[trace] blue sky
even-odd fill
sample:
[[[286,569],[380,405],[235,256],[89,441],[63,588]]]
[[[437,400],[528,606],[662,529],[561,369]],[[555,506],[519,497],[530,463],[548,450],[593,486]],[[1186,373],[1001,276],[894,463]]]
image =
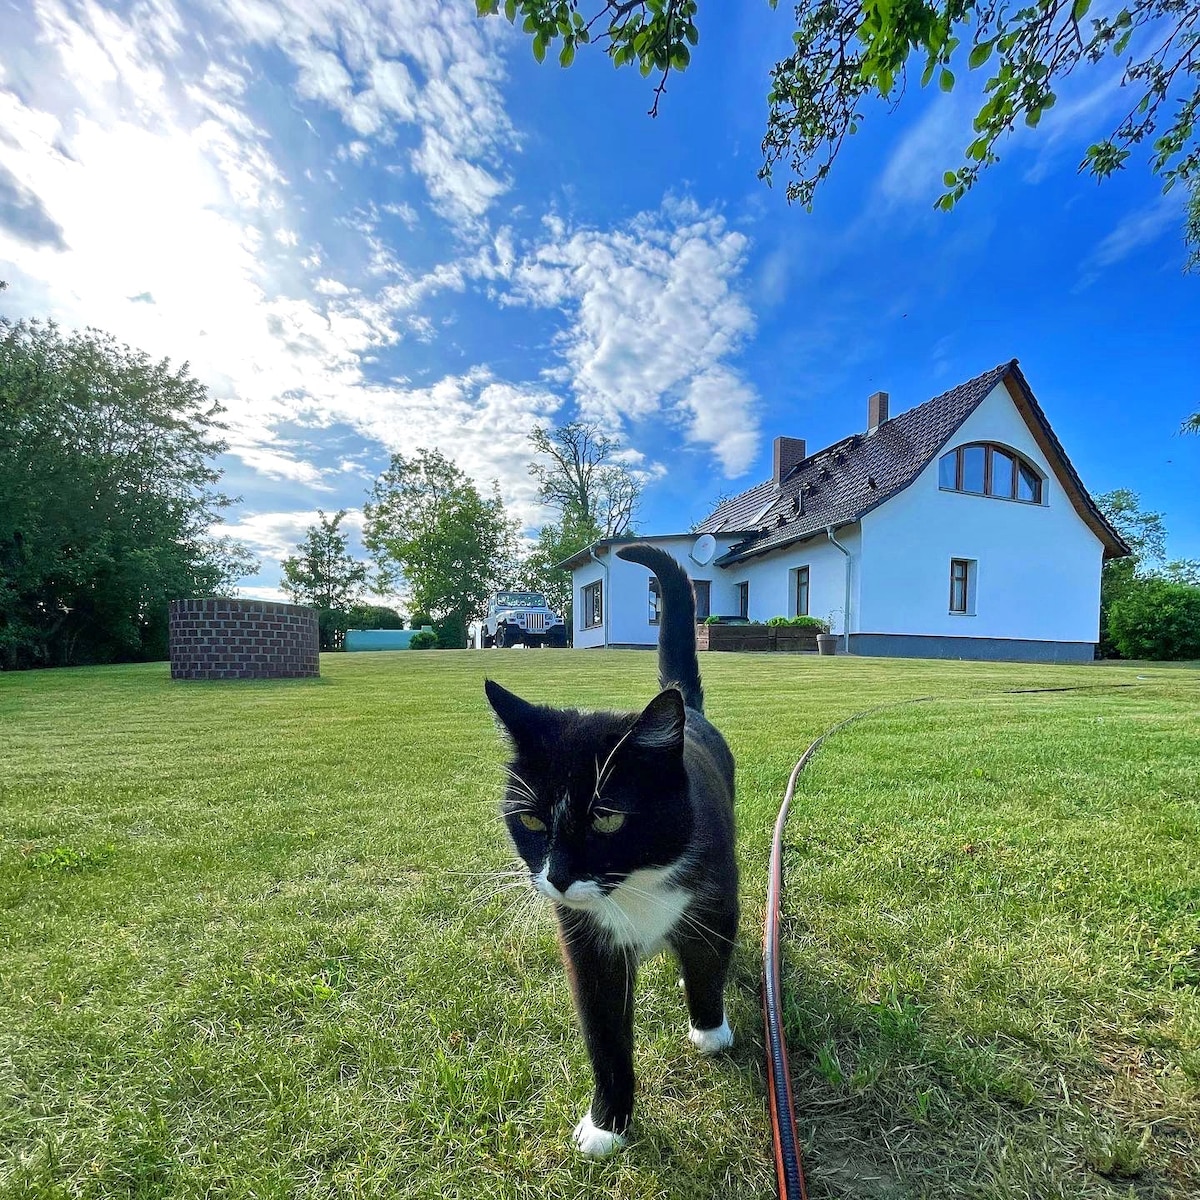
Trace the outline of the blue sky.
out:
[[[1200,558],[1200,438],[1179,436],[1180,421],[1200,406],[1200,276],[1182,275],[1182,195],[1162,191],[1140,164],[1101,186],[1075,172],[1084,147],[1114,127],[1129,105],[1106,65],[1072,80],[1036,134],[1022,130],[1001,145],[1002,161],[951,215],[932,210],[942,177],[969,140],[973,79],[950,96],[912,86],[896,112],[872,111],[807,214],[757,180],[769,65],[790,46],[790,5],[706,5],[692,69],[671,81],[657,120],[649,120],[650,82],[584,52],[569,71],[534,63],[527,42],[501,20],[477,21],[472,0],[342,4],[341,0],[141,0],[133,4],[38,0],[0,9],[0,277],[10,280],[1,311],[102,327],[154,354],[186,361],[228,409],[227,488],[244,498],[228,522],[264,559],[244,592],[274,596],[279,564],[320,509],[358,508],[389,454],[435,445],[485,485],[494,477],[529,530],[543,519],[527,472],[529,428],[585,414],[619,436],[648,481],[638,527],[651,534],[688,528],[721,493],[739,491],[768,475],[774,435],[803,436],[814,449],[865,426],[867,394],[888,390],[893,414],[1015,356],[1090,490],[1130,487],[1167,519],[1170,556]]]

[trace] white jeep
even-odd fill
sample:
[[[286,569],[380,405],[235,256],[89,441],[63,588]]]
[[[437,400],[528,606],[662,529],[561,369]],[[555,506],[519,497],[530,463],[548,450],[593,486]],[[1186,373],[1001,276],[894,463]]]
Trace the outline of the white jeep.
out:
[[[564,618],[551,610],[542,594],[534,592],[512,591],[500,591],[489,597],[482,633],[484,647],[506,648],[517,645],[563,647],[567,645],[567,632]]]

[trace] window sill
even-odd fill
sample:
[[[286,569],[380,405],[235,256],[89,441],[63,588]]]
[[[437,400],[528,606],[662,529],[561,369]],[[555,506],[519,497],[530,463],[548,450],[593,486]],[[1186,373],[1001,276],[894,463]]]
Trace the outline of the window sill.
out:
[[[989,500],[993,500],[1022,505],[1026,507],[1048,507],[1048,502],[1044,500],[1026,500],[1016,497],[998,496],[983,492],[976,492],[963,489],[948,488],[939,485],[938,491],[946,494],[957,495]]]

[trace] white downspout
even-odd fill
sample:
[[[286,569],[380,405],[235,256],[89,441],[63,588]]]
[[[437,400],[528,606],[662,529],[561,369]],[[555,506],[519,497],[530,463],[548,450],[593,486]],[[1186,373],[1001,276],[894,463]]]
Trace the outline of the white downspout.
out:
[[[825,530],[827,537],[832,544],[841,551],[846,558],[845,567],[845,595],[843,612],[844,616],[844,630],[845,652],[849,655],[850,649],[851,599],[852,595],[851,582],[851,571],[852,557],[847,548],[837,541],[833,532],[833,525],[828,525]]]
[[[604,572],[604,583],[602,595],[602,610],[603,648],[609,648],[609,618],[611,597],[610,586],[609,568],[608,564],[597,556],[594,547],[589,547],[590,557],[601,566]]]

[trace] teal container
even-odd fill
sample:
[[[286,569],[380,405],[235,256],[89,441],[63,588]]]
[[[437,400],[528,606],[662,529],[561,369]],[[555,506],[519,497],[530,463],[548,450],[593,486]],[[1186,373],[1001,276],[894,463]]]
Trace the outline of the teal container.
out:
[[[350,630],[345,633],[343,648],[345,652],[370,651],[389,651],[409,649],[412,638],[421,630],[384,630]],[[433,632],[431,627],[425,626],[424,631]]]

